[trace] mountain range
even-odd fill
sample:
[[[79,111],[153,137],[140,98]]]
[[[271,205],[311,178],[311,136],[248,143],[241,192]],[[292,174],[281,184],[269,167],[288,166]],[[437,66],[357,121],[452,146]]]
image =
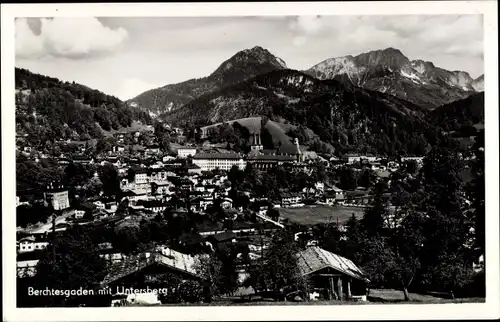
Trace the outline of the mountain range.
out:
[[[196,125],[201,126],[214,123],[250,117],[264,116],[275,122],[286,124],[301,125],[311,130],[321,141],[331,144],[337,152],[345,153],[349,152],[393,154],[397,153],[412,154],[424,154],[429,143],[436,139],[435,127],[429,125],[426,119],[429,111],[417,105],[390,95],[343,84],[335,80],[320,80],[302,72],[288,69],[282,69],[254,77],[246,81],[203,95],[180,108],[165,113],[162,117],[174,124],[183,127]]]
[[[382,50],[372,51],[355,56],[348,56],[327,59],[302,72],[321,80],[335,79],[342,83],[380,92],[398,97],[428,109],[432,109],[445,104],[468,97],[470,95],[484,90],[484,75],[474,79],[465,71],[450,71],[437,67],[433,63],[420,60],[411,61],[397,49],[389,48]],[[128,101],[130,105],[137,106],[155,116],[172,111],[207,93],[213,92],[263,74],[276,70],[287,69],[285,62],[259,46],[239,52],[224,62],[209,76],[198,79],[193,79],[180,83],[168,85],[147,91]]]
[[[18,133],[26,133],[38,144],[45,144],[55,138],[73,137],[82,140],[101,137],[104,132],[126,127],[136,120],[150,124],[153,117],[162,119],[173,125],[188,129],[245,118],[258,118],[271,120],[273,126],[286,129],[280,136],[289,138],[296,137],[294,131],[310,133],[310,141],[301,144],[325,143],[341,154],[350,152],[393,155],[421,155],[441,140],[446,132],[472,133],[471,127],[484,125],[484,76],[474,80],[465,72],[447,71],[428,62],[408,60],[399,50],[391,48],[359,55],[355,57],[333,58],[304,71],[288,69],[283,60],[273,55],[267,50],[259,46],[239,52],[224,62],[209,76],[150,90],[126,102],[79,84],[66,82],[20,69],[16,69],[16,124]]]
[[[397,49],[389,48],[383,50],[372,51],[355,56],[347,56],[328,59],[312,67],[304,72],[319,79],[334,79],[357,86],[393,95],[430,109],[454,101],[465,98],[475,92],[484,91],[484,76],[474,79],[465,71],[450,71],[437,67],[431,62],[420,60],[411,61]]]

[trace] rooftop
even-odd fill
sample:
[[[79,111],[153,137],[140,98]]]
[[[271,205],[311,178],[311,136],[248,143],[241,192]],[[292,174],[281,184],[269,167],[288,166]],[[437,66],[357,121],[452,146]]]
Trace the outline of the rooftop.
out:
[[[157,252],[153,253],[145,253],[140,256],[129,257],[123,261],[115,264],[111,267],[107,276],[106,275],[101,284],[103,286],[135,273],[153,264],[157,264],[174,269],[182,273],[196,277],[197,275],[194,269],[195,257],[190,256],[173,250],[163,246],[157,249]]]
[[[364,272],[360,269],[350,260],[346,258],[330,252],[316,246],[310,247],[298,253],[298,265],[303,275],[308,275],[328,267],[332,268],[342,273],[357,279],[369,282],[369,280]]]
[[[199,153],[194,156],[193,155],[193,159],[231,159],[236,160],[244,158],[240,155],[235,153],[207,153],[201,152],[203,153]]]
[[[262,154],[258,154],[256,155],[251,155],[247,157],[247,160],[254,161],[293,161],[295,160],[293,156],[289,155],[282,155]]]

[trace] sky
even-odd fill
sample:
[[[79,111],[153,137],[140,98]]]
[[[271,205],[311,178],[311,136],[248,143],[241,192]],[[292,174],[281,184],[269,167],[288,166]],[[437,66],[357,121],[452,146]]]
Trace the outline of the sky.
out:
[[[290,69],[304,70],[328,58],[350,55],[391,47],[398,49],[411,60],[420,59],[433,62],[435,66],[451,70],[464,70],[474,78],[484,73],[483,20],[481,15],[423,15],[387,16],[274,16],[242,17],[179,17],[171,18],[155,17],[95,18],[91,17],[73,18],[16,18],[16,66],[66,81],[75,81],[124,100],[131,98],[147,90],[191,79],[208,76],[224,61],[239,51],[257,46],[268,49],[274,55],[284,60]]]

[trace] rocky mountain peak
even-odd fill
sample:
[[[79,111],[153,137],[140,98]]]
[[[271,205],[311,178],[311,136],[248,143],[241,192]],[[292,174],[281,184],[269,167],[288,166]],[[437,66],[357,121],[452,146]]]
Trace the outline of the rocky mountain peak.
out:
[[[238,52],[225,61],[209,76],[197,79],[191,79],[181,83],[167,85],[160,88],[150,90],[139,95],[128,102],[133,103],[142,109],[147,111],[152,115],[159,115],[163,113],[170,112],[182,106],[192,100],[206,94],[244,81],[255,76],[277,70],[281,70],[286,68],[285,62],[280,58],[275,56],[266,49],[260,46],[254,46],[254,47],[242,50]]]
[[[311,67],[306,73],[320,79],[335,79],[346,84],[350,84],[368,89],[390,94],[424,107],[434,108],[455,100],[463,99],[475,91],[480,91],[483,87],[481,80],[474,81],[467,72],[459,71],[450,71],[437,67],[431,62],[418,59],[411,61],[398,49],[390,47],[385,49],[370,51],[351,58],[349,56],[327,59],[322,62]]]
[[[484,91],[484,74],[480,76],[479,77],[472,81],[472,87],[473,87],[475,91],[480,92]]]
[[[253,76],[259,74],[261,69],[267,69],[267,71],[286,68],[285,62],[272,54],[266,49],[259,46],[256,46],[252,48],[240,51],[224,62],[217,69],[211,76],[217,76],[229,74],[236,72],[244,71],[249,72]],[[259,73],[256,72],[258,69]]]
[[[430,71],[434,70],[435,68],[434,64],[432,62],[420,60],[421,59],[419,59],[411,61],[411,65],[413,69],[414,69],[421,74],[425,75],[426,74]]]
[[[400,68],[411,63],[409,60],[400,50],[390,47],[383,50],[376,50],[361,54],[355,57],[354,58],[359,65],[364,65],[369,67],[373,67],[383,65],[394,68]]]

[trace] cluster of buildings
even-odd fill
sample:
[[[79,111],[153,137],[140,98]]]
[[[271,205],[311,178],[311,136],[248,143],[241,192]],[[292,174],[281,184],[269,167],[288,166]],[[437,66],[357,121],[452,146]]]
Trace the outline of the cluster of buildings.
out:
[[[157,145],[153,144],[143,147],[127,147],[124,133],[116,133],[117,144],[101,155],[93,156],[86,154],[84,148],[79,149],[76,154],[61,156],[57,161],[62,167],[71,163],[87,165],[100,165],[111,164],[117,169],[122,201],[101,196],[85,199],[85,206],[71,207],[68,188],[56,183],[48,186],[43,193],[43,203],[50,204],[57,213],[49,222],[24,230],[18,239],[18,276],[34,275],[37,259],[29,254],[35,254],[49,245],[50,234],[65,230],[72,225],[82,225],[150,219],[164,212],[172,198],[181,198],[185,203],[174,210],[181,217],[189,212],[198,214],[202,217],[216,203],[235,219],[229,227],[222,224],[204,221],[197,224],[196,234],[182,235],[179,242],[182,247],[207,247],[211,249],[244,240],[249,245],[251,259],[261,258],[265,252],[268,244],[262,241],[284,226],[279,219],[267,216],[268,209],[276,208],[303,207],[311,199],[315,199],[317,203],[329,205],[341,204],[350,205],[368,204],[372,198],[366,190],[346,191],[320,181],[300,192],[283,191],[280,200],[268,200],[249,191],[241,191],[247,196],[250,203],[260,205],[254,210],[255,218],[253,222],[238,219],[243,209],[235,204],[230,195],[231,184],[226,173],[233,167],[243,170],[249,165],[256,169],[265,170],[284,165],[290,172],[309,171],[319,161],[331,167],[361,164],[367,168],[392,171],[400,166],[396,161],[384,162],[379,158],[368,156],[347,156],[341,159],[319,155],[300,146],[298,140],[280,145],[275,149],[264,149],[259,133],[253,135],[249,154],[245,155],[229,151],[211,150],[185,145],[176,150],[176,155],[162,153]],[[313,298],[344,299],[353,299],[364,294],[364,286],[368,279],[351,261],[317,248],[309,248],[299,255],[303,274],[313,276]],[[187,279],[199,279],[191,267],[195,257],[164,246],[153,252],[146,252],[138,259],[115,252],[109,243],[101,248],[100,255],[108,261],[111,268],[103,286],[136,282],[137,273],[146,274],[150,268],[153,272],[174,271]],[[124,199],[128,200],[126,215],[116,213]],[[245,269],[240,267],[240,280],[245,278]],[[133,139],[138,139],[141,134],[136,132]],[[421,163],[422,158],[414,158],[417,163]],[[22,151],[29,155],[33,151]],[[94,178],[100,178],[96,171]]]

